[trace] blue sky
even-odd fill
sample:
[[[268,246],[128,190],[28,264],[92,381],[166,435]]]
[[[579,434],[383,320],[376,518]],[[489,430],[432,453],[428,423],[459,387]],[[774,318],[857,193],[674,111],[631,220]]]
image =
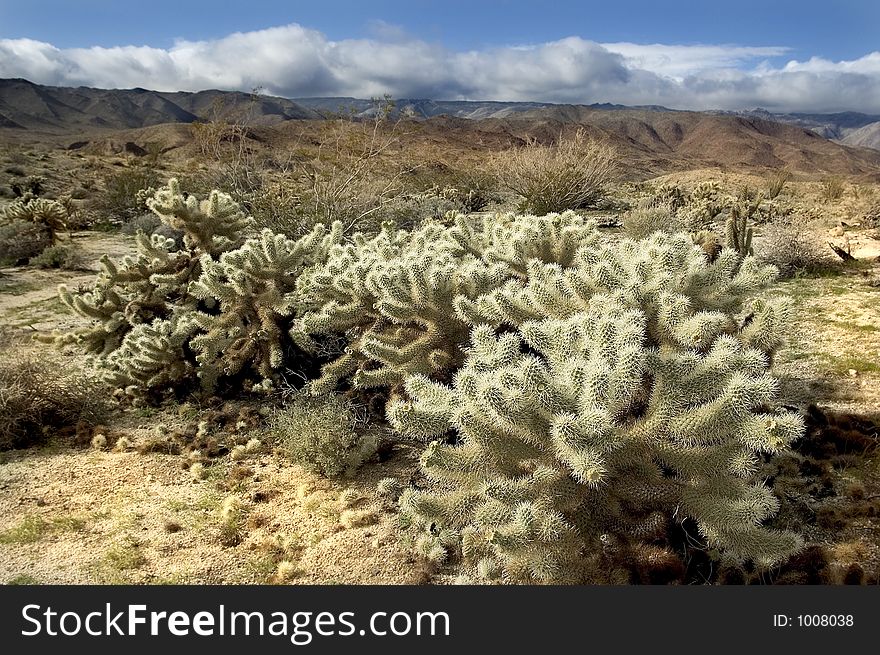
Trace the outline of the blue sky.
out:
[[[741,0],[727,2],[650,0],[587,2],[583,1],[457,0],[369,0],[286,2],[278,0],[238,2],[152,0],[142,3],[114,0],[1,0],[0,5],[0,38],[28,37],[66,47],[137,45],[170,46],[178,38],[193,40],[218,38],[235,31],[251,31],[295,22],[318,30],[333,40],[371,36],[373,20],[390,23],[428,41],[438,41],[451,48],[469,49],[509,44],[543,42],[574,35],[597,41],[631,41],[641,43],[715,43],[788,46],[796,57],[820,56],[831,59],[851,59],[880,48],[880,2],[870,0],[822,2],[811,0],[765,1]]]
[[[151,0],[142,4],[105,0],[0,0],[0,77],[19,76],[43,83],[195,90],[202,88],[248,88],[259,85],[278,95],[376,95],[382,92],[411,97],[665,104],[686,108],[742,108],[760,105],[775,109],[880,111],[880,1],[819,3],[812,0],[771,2],[621,1],[589,2],[380,0],[285,2],[275,1],[223,2]]]

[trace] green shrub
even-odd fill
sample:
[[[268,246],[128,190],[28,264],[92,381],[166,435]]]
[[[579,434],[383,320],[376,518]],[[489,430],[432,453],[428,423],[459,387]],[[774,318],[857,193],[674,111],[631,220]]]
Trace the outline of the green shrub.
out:
[[[676,232],[683,228],[682,224],[666,206],[645,206],[637,207],[626,212],[622,216],[624,232],[631,238],[640,238],[648,236],[656,231],[669,232]]]
[[[17,220],[0,225],[0,265],[26,265],[31,258],[35,257],[52,244],[51,234],[44,226],[29,221]]]
[[[268,429],[291,460],[326,477],[337,477],[351,474],[375,454],[379,441],[376,432],[366,431],[362,421],[356,417],[351,404],[334,395],[315,397],[297,395],[271,418]]]
[[[493,158],[492,166],[501,186],[523,197],[521,209],[538,215],[592,207],[603,197],[618,168],[618,157],[612,146],[588,138],[583,131],[578,131],[573,137],[561,137],[554,146],[543,146],[532,140],[526,146],[500,152]]]
[[[95,199],[96,208],[111,220],[122,223],[144,213],[149,209],[145,204],[151,193],[138,193],[144,191],[151,191],[160,184],[159,174],[154,170],[145,166],[133,166],[108,175],[104,180],[104,188]]]
[[[30,260],[28,264],[44,269],[86,270],[87,261],[81,250],[67,245],[54,245],[46,248],[37,256]]]
[[[147,212],[131,217],[122,223],[120,230],[123,234],[134,235],[140,232],[149,235],[153,234],[158,227],[163,224],[160,218],[155,214],[151,212]]]

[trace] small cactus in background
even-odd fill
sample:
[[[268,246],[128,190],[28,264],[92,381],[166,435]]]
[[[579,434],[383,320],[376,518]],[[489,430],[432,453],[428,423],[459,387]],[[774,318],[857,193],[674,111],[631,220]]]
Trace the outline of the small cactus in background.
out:
[[[726,247],[734,250],[742,256],[753,255],[752,241],[753,231],[751,226],[749,226],[749,218],[752,212],[745,211],[738,206],[733,206],[731,210],[725,226],[725,235]]]
[[[19,199],[4,209],[0,215],[0,219],[6,222],[21,221],[32,223],[38,225],[47,232],[52,244],[58,243],[58,233],[67,229],[68,212],[62,204],[56,201],[42,198],[36,198],[28,195]]]

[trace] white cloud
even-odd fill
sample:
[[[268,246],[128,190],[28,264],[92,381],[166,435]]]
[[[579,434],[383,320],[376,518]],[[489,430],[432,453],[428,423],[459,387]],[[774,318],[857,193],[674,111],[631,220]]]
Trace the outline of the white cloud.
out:
[[[50,44],[29,39],[0,39],[0,77],[22,77],[44,84],[128,88],[136,86],[161,90],[237,89],[247,91],[259,86],[271,94],[293,97],[328,95],[368,97],[389,93],[396,97],[450,99],[521,100],[582,103],[660,104],[681,109],[736,109],[761,106],[776,110],[880,112],[880,52],[870,53],[856,60],[836,62],[818,58],[773,65],[788,49],[779,46],[697,45],[598,43],[575,36],[551,42],[466,51],[455,51],[411,37],[397,27],[377,22],[371,26],[371,38],[333,41],[320,32],[294,24],[202,41],[180,40],[168,49],[130,46],[59,49]]]
[[[605,49],[623,55],[628,66],[679,79],[707,69],[732,68],[763,58],[777,57],[785,54],[790,49],[783,47],[747,47],[732,45],[683,45],[619,43],[603,43]]]

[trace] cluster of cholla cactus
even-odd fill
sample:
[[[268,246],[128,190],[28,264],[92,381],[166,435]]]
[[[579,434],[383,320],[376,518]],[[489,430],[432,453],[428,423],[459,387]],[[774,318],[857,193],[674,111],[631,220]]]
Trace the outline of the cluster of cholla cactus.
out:
[[[716,218],[730,206],[734,199],[724,193],[719,183],[715,181],[703,181],[689,192],[676,185],[667,183],[661,184],[645,201],[645,206],[667,211],[675,220],[670,222],[676,223],[685,228],[697,231],[709,226]]]
[[[289,298],[299,271],[338,239],[338,229],[325,236],[323,226],[296,242],[267,232],[255,238],[246,238],[253,222],[228,195],[214,191],[204,201],[184,193],[173,179],[147,202],[150,208],[169,226],[182,232],[182,245],[167,236],[137,234],[137,252],[116,262],[105,256],[101,261],[102,270],[89,291],[75,292],[61,286],[61,298],[73,311],[93,322],[88,328],[61,337],[62,343],[79,342],[93,357],[109,382],[133,395],[185,385],[198,379],[202,390],[212,392],[220,378],[251,372],[265,385],[281,363],[279,353],[289,328],[284,322],[292,315]]]
[[[573,258],[579,244],[598,238],[595,222],[585,220],[573,212],[543,216],[497,216],[488,220],[458,215],[450,227],[431,222],[411,232],[386,227],[372,239],[356,234],[350,243],[335,246],[323,264],[305,272],[298,281],[299,298],[305,311],[295,323],[294,336],[304,349],[316,350],[315,336],[347,335],[348,346],[338,357],[323,367],[321,377],[311,383],[313,392],[333,390],[344,380],[357,388],[398,387],[409,376],[417,374],[440,380],[461,366],[471,325],[451,309],[459,298],[475,298],[501,286],[506,280],[526,277],[529,261],[552,262],[567,265]]]
[[[786,321],[783,301],[747,302],[748,296],[774,278],[774,270],[725,247],[712,262],[688,235],[655,234],[646,240],[582,246],[569,267],[530,261],[525,282],[513,279],[483,296],[456,298],[456,314],[474,327],[466,361],[449,385],[415,374],[404,383],[408,398],[392,401],[387,415],[399,432],[429,442],[420,463],[441,491],[408,490],[400,500],[404,519],[417,532],[420,551],[435,558],[457,550],[476,576],[495,580],[544,582],[583,580],[585,553],[661,537],[673,521],[692,521],[710,547],[722,550],[730,557],[770,564],[799,549],[798,536],[761,526],[779,506],[771,490],[753,478],[762,455],[783,449],[803,431],[800,418],[773,405],[778,383],[767,373]]]
[[[207,255],[201,257],[202,274],[191,286],[189,291],[209,309],[196,311],[190,317],[198,331],[189,342],[195,353],[202,385],[213,389],[219,376],[236,376],[247,366],[258,374],[263,390],[270,389],[274,373],[284,366],[286,347],[290,345],[290,324],[298,306],[295,288],[297,279],[306,268],[325,260],[331,247],[341,240],[342,224],[336,221],[329,231],[320,224],[296,241],[265,228],[258,237],[249,239],[238,249],[224,253],[216,260]]]
[[[456,551],[480,578],[513,581],[584,580],[586,553],[661,538],[674,522],[690,521],[710,546],[733,558],[772,564],[799,549],[798,536],[763,526],[779,506],[773,492],[754,478],[762,455],[783,449],[803,431],[799,416],[776,407],[777,382],[768,372],[787,320],[784,301],[749,299],[774,279],[775,271],[750,255],[751,233],[741,214],[730,216],[725,244],[700,248],[689,234],[656,232],[644,239],[603,240],[595,223],[570,212],[540,216],[455,217],[448,223],[427,222],[410,232],[387,225],[374,237],[356,233],[343,242],[342,225],[320,226],[296,241],[269,231],[250,233],[251,222],[229,196],[216,192],[201,202],[182,193],[174,180],[148,202],[154,212],[183,234],[182,243],[160,236],[137,236],[137,254],[114,263],[105,257],[101,273],[90,292],[61,291],[66,304],[95,324],[67,339],[84,343],[116,386],[136,392],[173,387],[214,392],[225,380],[228,388],[266,390],[296,352],[327,359],[311,391],[381,387],[389,392],[388,419],[399,434],[428,443],[420,464],[435,484],[428,490],[406,490],[399,499],[403,519],[416,533],[419,550],[435,560]],[[717,189],[705,187],[700,196],[711,199]]]

